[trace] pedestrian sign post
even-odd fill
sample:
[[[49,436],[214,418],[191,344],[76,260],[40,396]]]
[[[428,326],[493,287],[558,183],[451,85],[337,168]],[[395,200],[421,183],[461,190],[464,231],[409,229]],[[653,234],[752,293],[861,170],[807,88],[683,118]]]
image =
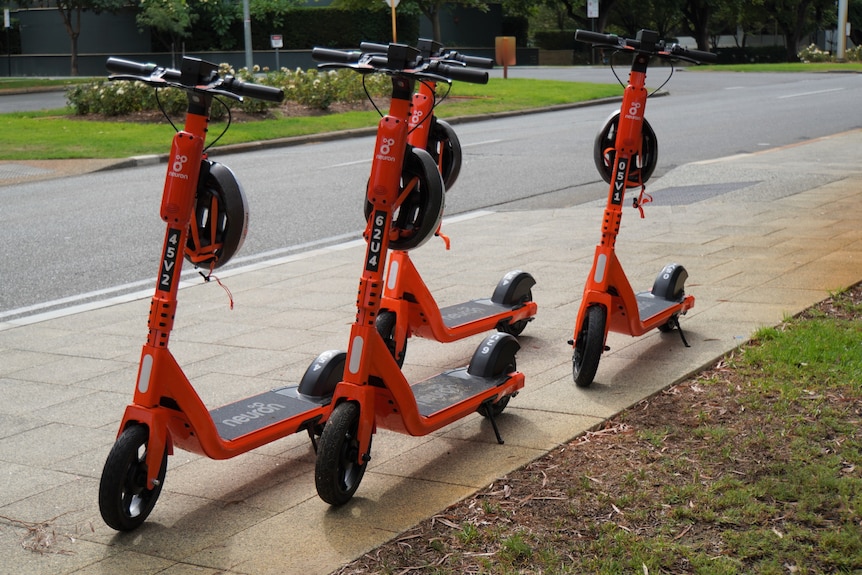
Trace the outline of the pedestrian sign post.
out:
[[[391,8],[391,18],[393,44],[397,42],[396,23],[396,8],[401,0],[384,0],[387,5]]]
[[[274,34],[270,36],[270,38],[272,47],[275,51],[275,61],[276,71],[280,70],[279,59],[279,49],[283,47],[283,36]]]

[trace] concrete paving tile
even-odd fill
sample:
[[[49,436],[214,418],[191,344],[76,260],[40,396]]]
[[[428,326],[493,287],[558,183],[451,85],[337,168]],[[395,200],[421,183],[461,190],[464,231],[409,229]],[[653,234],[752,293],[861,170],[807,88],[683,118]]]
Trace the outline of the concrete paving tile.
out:
[[[82,539],[74,533],[67,533],[51,528],[50,523],[47,527],[33,526],[25,526],[0,524],[0,564],[5,565],[16,575],[65,575],[77,572],[113,554],[112,550],[103,545],[95,544]]]
[[[75,572],[75,575],[102,575],[111,574],[138,575],[153,575],[174,572],[170,570],[176,564],[171,561],[145,554],[130,552],[114,555],[87,566]],[[200,571],[201,574],[207,571]]]
[[[272,513],[237,502],[227,503],[192,497],[171,492],[164,489],[147,522],[135,531],[127,533],[116,532],[100,522],[94,525],[94,532],[81,535],[84,539],[111,547],[117,553],[137,552],[179,562],[210,546],[218,544],[272,517]]]
[[[310,448],[305,458],[275,457],[261,454],[255,451],[222,461],[200,458],[177,469],[170,469],[166,477],[166,488],[173,492],[229,504],[243,503],[275,512],[291,507],[316,494],[314,487],[314,463]],[[261,497],[264,492],[279,492],[285,496],[275,498],[271,496]],[[263,508],[260,503],[268,500],[271,504]]]
[[[70,386],[99,375],[119,371],[127,367],[126,363],[114,360],[75,356],[57,355],[55,361],[38,365],[16,371],[13,375],[15,379],[27,381],[56,384],[60,386]]]
[[[46,423],[58,423],[99,429],[109,424],[116,422],[132,398],[131,388],[128,393],[93,391],[44,408],[36,409],[31,413]]]
[[[80,426],[57,423],[51,423],[5,438],[0,444],[0,460],[25,466],[33,466],[63,471],[60,462],[97,446],[112,442],[114,438],[112,433]]]
[[[7,506],[12,505],[19,501],[49,490],[57,486],[76,481],[76,477],[69,473],[54,471],[26,464],[18,464],[0,460],[0,509],[0,513],[5,513]]]
[[[43,353],[51,353],[55,346],[71,342],[75,339],[80,337],[79,333],[69,329],[62,329],[51,327],[50,323],[36,323],[25,328],[17,327],[12,329],[0,330],[0,348],[9,349],[28,350]]]
[[[34,411],[50,406],[60,404],[91,393],[91,389],[82,389],[70,386],[47,383],[27,381],[3,377],[0,381],[0,413],[12,416],[30,417]]]
[[[375,547],[378,541],[388,539],[410,527],[434,510],[441,509],[469,495],[471,489],[452,485],[367,473],[357,494],[347,505],[332,509],[316,497],[296,507],[289,513],[280,514],[187,558],[188,562],[216,568],[227,568],[254,574],[305,575],[312,573],[328,573]]]
[[[506,445],[515,445],[545,452],[599,424],[603,420],[595,417],[523,408],[519,405],[520,396],[512,399],[506,409],[497,419],[498,426]],[[445,433],[443,437],[480,442],[496,446],[496,439],[488,420],[480,416],[474,417],[470,416],[463,425]]]
[[[45,421],[27,415],[0,413],[0,439],[21,433],[25,431],[33,429],[40,426],[45,425]]]
[[[131,401],[137,376],[139,366],[140,350],[138,350],[133,361],[129,361],[125,367],[121,369],[89,378],[76,383],[75,387],[80,389],[95,390],[115,393],[127,394],[128,401]]]
[[[500,467],[508,468],[511,463],[514,468],[539,456],[542,451],[509,444],[499,445],[495,442],[490,444],[473,440],[465,441],[444,436],[405,453],[396,459],[391,460],[376,468],[372,472],[390,476],[407,477],[478,488],[488,484],[498,476]],[[487,432],[494,436],[489,424]]]
[[[4,516],[13,518],[17,521],[32,524],[50,523],[55,531],[67,534],[71,537],[82,537],[93,532],[95,526],[101,524],[97,503],[98,479],[73,476],[71,481],[67,481],[25,498],[20,499],[1,509]]]
[[[14,349],[0,349],[0,377],[4,377],[23,369],[46,363],[50,363],[57,360],[58,358],[47,356],[43,353],[28,350]]]

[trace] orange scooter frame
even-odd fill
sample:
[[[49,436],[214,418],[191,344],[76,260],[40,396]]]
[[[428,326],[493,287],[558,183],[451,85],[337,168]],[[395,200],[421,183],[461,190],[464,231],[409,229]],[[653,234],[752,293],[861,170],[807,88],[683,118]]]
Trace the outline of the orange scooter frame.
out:
[[[377,321],[378,331],[383,335],[390,350],[400,365],[404,362],[408,338],[414,335],[441,342],[451,342],[495,329],[518,336],[537,313],[537,306],[532,297],[532,288],[536,283],[531,274],[520,270],[509,271],[498,283],[490,298],[481,298],[440,308],[412,261],[407,250],[393,249],[390,253],[381,309]],[[408,131],[408,144],[412,147],[428,151],[435,160],[447,193],[451,188],[460,173],[461,159],[461,147],[454,130],[445,122],[436,118],[434,111],[437,101],[437,82],[432,78],[423,78],[418,81],[418,90],[413,94]],[[487,68],[493,67],[493,60],[468,56],[444,50],[441,43],[421,38],[417,48],[421,58],[459,66],[466,65]],[[362,49],[385,53],[388,46],[363,42]],[[449,238],[443,235],[438,226],[437,235],[442,237],[448,250]]]
[[[209,411],[168,348],[177,308],[177,298],[184,258],[200,262],[189,250],[202,236],[198,224],[192,225],[208,208],[221,214],[218,202],[227,203],[227,190],[243,196],[240,188],[227,168],[206,159],[204,145],[213,95],[235,97],[243,96],[280,101],[284,96],[280,89],[246,83],[231,77],[219,78],[217,65],[193,58],[184,58],[182,71],[158,68],[153,65],[112,58],[107,61],[112,80],[137,80],[158,88],[172,86],[187,91],[189,103],[184,126],[173,138],[160,211],[166,227],[159,272],[148,318],[149,335],[141,353],[133,401],[126,408],[115,443],[105,463],[99,489],[99,508],[105,522],[115,530],[130,531],[141,525],[153,509],[164,482],[168,457],[176,447],[214,459],[227,459],[305,429],[314,443],[330,413],[330,397],[341,374],[339,362],[331,361],[323,368],[324,355],[312,364],[300,385],[278,388]],[[198,211],[197,201],[206,196],[207,186],[220,187],[221,196]],[[245,206],[239,212],[226,214],[241,221],[228,221],[228,226],[242,226],[243,239],[245,231]],[[213,243],[208,255],[222,256],[223,260],[212,259],[212,268],[222,264],[229,255]]]
[[[477,411],[490,420],[498,439],[502,442],[494,419],[524,385],[524,376],[515,369],[515,354],[520,346],[511,334],[495,333],[485,338],[475,352],[468,367],[450,370],[411,386],[380,332],[379,317],[383,310],[386,262],[393,244],[417,246],[436,231],[442,211],[442,179],[430,155],[424,149],[407,146],[414,82],[425,78],[448,82],[448,76],[473,82],[487,81],[487,73],[471,70],[456,70],[424,60],[416,49],[392,43],[385,58],[378,55],[355,62],[358,54],[317,48],[312,53],[316,59],[341,64],[321,64],[325,67],[348,67],[362,73],[382,72],[390,75],[393,87],[389,113],[380,119],[366,198],[367,221],[365,258],[357,296],[357,314],[351,328],[342,381],[337,384],[332,400],[334,408],[320,438],[315,474],[319,497],[334,506],[348,502],[358,487],[370,457],[372,437],[379,427],[414,436],[426,435]],[[404,213],[422,215],[402,226]]]
[[[615,251],[615,243],[620,230],[623,203],[627,187],[641,187],[641,195],[632,203],[639,208],[651,199],[644,192],[644,183],[651,173],[657,152],[652,131],[644,116],[648,94],[645,86],[647,67],[652,56],[700,61],[713,58],[713,54],[663,45],[654,31],[640,30],[637,39],[627,40],[610,35],[578,30],[575,39],[633,53],[633,60],[620,111],[611,117],[597,140],[596,161],[603,176],[610,185],[602,222],[601,240],[595,250],[593,262],[585,287],[575,326],[573,339],[569,342],[573,347],[573,377],[577,386],[588,387],[594,379],[601,354],[608,349],[606,345],[608,331],[639,337],[653,329],[668,331],[677,328],[684,344],[688,346],[677,319],[694,306],[695,298],[684,293],[684,284],[688,274],[684,267],[675,263],[668,264],[659,273],[650,291],[634,293]],[[615,133],[612,146],[606,150],[600,147],[601,137]]]

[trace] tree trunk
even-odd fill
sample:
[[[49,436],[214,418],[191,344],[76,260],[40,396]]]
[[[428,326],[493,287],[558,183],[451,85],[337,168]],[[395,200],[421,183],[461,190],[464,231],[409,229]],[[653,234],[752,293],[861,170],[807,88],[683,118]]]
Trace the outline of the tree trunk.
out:
[[[58,9],[64,24],[64,26],[70,39],[70,48],[71,52],[70,71],[72,76],[78,76],[78,38],[80,34],[81,26],[81,14],[83,9],[81,7],[73,8],[69,6],[64,7],[58,3]],[[73,15],[75,22],[72,21]]]

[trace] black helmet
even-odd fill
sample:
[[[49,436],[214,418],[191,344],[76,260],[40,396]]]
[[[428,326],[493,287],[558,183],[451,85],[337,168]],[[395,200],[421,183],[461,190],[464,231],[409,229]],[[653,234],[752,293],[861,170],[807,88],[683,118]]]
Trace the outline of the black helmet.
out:
[[[429,153],[421,148],[409,147],[405,159],[401,179],[402,187],[409,185],[413,187],[394,214],[390,230],[389,248],[396,250],[408,250],[421,246],[438,231],[443,215],[445,191],[443,181],[437,166]],[[364,211],[367,221],[373,212],[373,204],[366,199]]]
[[[214,269],[224,265],[241,247],[247,234],[248,214],[247,200],[241,186],[232,171],[222,164],[203,160],[197,190],[194,210],[185,251],[185,258],[196,266]]]
[[[627,180],[626,187],[636,187],[646,183],[652,174],[657,163],[658,147],[656,136],[647,119],[643,118],[642,134],[641,157],[633,157]],[[594,158],[597,169],[605,182],[611,183],[615,153],[614,149],[619,119],[620,111],[615,111],[608,119],[596,137],[594,145]]]

